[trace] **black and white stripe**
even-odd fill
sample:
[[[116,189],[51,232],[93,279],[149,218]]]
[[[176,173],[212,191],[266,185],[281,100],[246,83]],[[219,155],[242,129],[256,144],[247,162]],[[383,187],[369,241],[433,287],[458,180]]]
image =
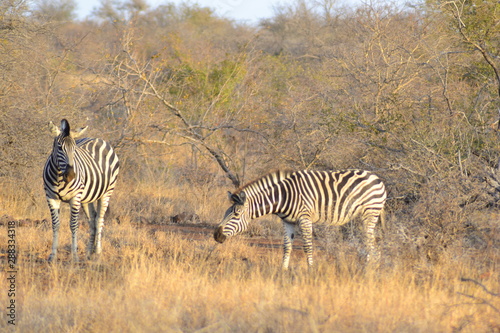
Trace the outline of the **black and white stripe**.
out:
[[[82,206],[89,220],[90,228],[90,239],[87,250],[89,255],[101,253],[101,234],[104,222],[104,217],[111,195],[114,190],[119,169],[119,161],[111,146],[106,142],[100,139],[86,138],[75,140],[85,132],[87,127],[72,131],[67,120],[62,119],[60,129],[51,122],[49,126],[55,138],[52,152],[48,158],[44,168],[43,177],[46,196],[51,213],[53,230],[53,240],[52,251],[48,261],[55,260],[57,253],[60,222],[59,218],[61,202],[69,203],[71,210],[70,227],[72,234],[72,242],[71,251],[74,260],[78,260],[77,251],[77,236],[79,211]]]
[[[280,171],[272,173],[244,186],[233,194],[229,193],[232,205],[226,212],[222,221],[214,232],[214,239],[222,244],[227,238],[235,235],[247,229],[250,220],[269,214],[275,214],[282,219],[285,231],[284,240],[284,252],[283,267],[288,268],[292,244],[295,234],[295,225],[299,226],[304,242],[304,248],[309,266],[313,264],[312,253],[312,224],[319,221],[332,225],[343,225],[358,216],[363,220],[367,246],[370,252],[369,259],[375,255],[375,240],[374,229],[379,219],[382,215],[387,195],[384,184],[381,179],[371,172],[362,170],[328,171],[307,171],[287,172]]]

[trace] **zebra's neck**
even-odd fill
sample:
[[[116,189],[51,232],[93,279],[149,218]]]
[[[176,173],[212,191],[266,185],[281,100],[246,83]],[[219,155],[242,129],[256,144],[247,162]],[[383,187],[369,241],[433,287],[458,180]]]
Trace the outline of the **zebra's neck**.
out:
[[[247,185],[240,190],[245,192],[249,203],[250,215],[251,219],[256,218],[269,214],[277,213],[279,204],[282,200],[281,195],[282,191],[279,191],[280,183],[293,173],[290,171],[276,171],[265,176]]]
[[[58,183],[64,183],[71,184],[72,187],[79,186],[85,181],[86,177],[83,165],[88,162],[92,163],[92,159],[89,153],[79,147],[76,147],[72,160],[72,164],[68,164],[65,170],[60,167],[60,161],[58,161],[58,155],[53,153],[51,163],[53,170],[57,172],[57,177]],[[69,181],[64,181],[65,171],[68,172],[70,169],[73,175]]]

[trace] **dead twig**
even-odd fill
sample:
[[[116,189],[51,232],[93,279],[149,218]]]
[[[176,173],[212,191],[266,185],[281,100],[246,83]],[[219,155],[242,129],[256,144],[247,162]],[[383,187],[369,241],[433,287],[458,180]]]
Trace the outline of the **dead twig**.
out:
[[[493,309],[496,312],[500,314],[500,310],[497,307],[487,300],[483,298],[468,294],[460,292],[457,292],[457,294],[474,300],[478,302],[474,303],[470,303],[476,305],[480,305],[482,304],[487,305]],[[482,288],[483,291],[492,296],[496,297],[500,297],[500,293],[495,293],[491,291],[487,288],[481,283],[475,280],[469,278],[465,278],[461,277],[459,281],[466,282],[471,282]]]
[[[494,293],[489,290],[481,283],[475,280],[468,278],[461,277],[460,281],[465,282],[471,282],[479,286],[487,293],[491,295],[496,297],[500,297],[500,293]]]

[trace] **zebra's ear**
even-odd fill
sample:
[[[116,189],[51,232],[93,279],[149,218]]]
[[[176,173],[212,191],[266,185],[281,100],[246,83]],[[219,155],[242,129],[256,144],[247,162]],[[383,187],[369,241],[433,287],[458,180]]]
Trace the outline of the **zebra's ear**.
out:
[[[237,194],[233,194],[229,193],[230,195],[230,199],[234,204],[243,205],[246,199],[246,195],[245,192],[241,192]]]
[[[54,137],[58,136],[61,132],[59,128],[58,128],[51,120],[48,125],[49,125],[49,129],[53,135]]]
[[[65,119],[62,119],[61,122],[60,128],[60,132],[63,133],[64,137],[66,137],[70,135],[70,126],[69,122]]]
[[[77,138],[84,134],[88,128],[88,126],[84,127],[83,127],[76,130],[72,132],[71,136],[76,139]]]

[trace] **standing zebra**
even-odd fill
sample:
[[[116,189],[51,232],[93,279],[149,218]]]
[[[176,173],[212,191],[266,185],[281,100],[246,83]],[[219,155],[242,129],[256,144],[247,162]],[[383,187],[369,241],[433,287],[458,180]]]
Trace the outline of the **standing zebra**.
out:
[[[61,202],[69,203],[71,210],[70,228],[72,233],[72,244],[71,249],[73,260],[78,261],[77,244],[78,217],[81,205],[89,219],[90,231],[90,239],[87,250],[89,257],[94,253],[98,255],[101,253],[101,234],[104,222],[104,216],[108,206],[109,200],[114,189],[119,169],[119,161],[111,146],[106,142],[100,139],[85,138],[74,141],[86,131],[87,127],[81,128],[76,131],[70,131],[70,126],[67,120],[62,119],[60,129],[50,121],[49,128],[55,137],[52,151],[45,165],[43,175],[46,197],[51,214],[53,231],[53,240],[52,251],[49,257],[49,262],[56,258],[58,243],[60,222],[59,218]]]
[[[229,193],[232,205],[226,212],[222,221],[214,232],[214,237],[217,242],[222,243],[228,238],[247,229],[250,220],[269,214],[275,214],[282,219],[285,231],[284,238],[284,247],[283,268],[288,269],[293,240],[295,236],[295,225],[297,224],[302,234],[307,261],[310,267],[313,263],[312,232],[312,224],[319,221],[334,225],[343,225],[357,216],[362,218],[365,230],[367,246],[370,252],[368,258],[375,256],[375,240],[374,229],[379,217],[383,218],[382,214],[386,198],[386,192],[385,187],[381,179],[371,172],[359,170],[333,171],[311,171],[286,172],[280,171],[272,173],[246,185],[238,190],[233,194]]]

